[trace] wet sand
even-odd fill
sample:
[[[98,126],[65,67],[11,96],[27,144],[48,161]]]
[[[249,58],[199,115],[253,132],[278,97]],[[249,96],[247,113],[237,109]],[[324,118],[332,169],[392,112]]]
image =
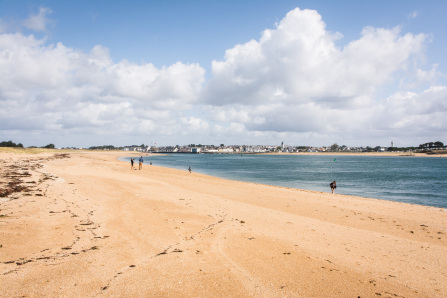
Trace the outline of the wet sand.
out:
[[[84,152],[27,154],[0,153],[0,297],[24,296],[29,297],[46,296],[83,297],[100,296],[241,297],[245,296],[268,297],[396,297],[445,297],[447,293],[447,209],[421,206],[326,193],[231,181],[194,173],[143,164],[143,170],[130,170],[130,163],[118,161],[118,156],[131,156],[125,152]]]

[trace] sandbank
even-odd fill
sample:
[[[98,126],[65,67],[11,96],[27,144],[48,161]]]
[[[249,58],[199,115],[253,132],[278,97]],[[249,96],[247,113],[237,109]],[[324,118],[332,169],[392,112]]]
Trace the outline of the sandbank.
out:
[[[447,209],[280,187],[233,181],[145,164],[142,170],[130,170],[130,163],[117,160],[119,156],[139,156],[140,153],[96,151],[51,152],[34,154],[0,153],[1,179],[0,187],[6,195],[0,198],[0,297],[37,297],[48,296],[81,297],[102,296],[145,297],[149,296],[190,297],[358,297],[396,296],[411,297],[445,297],[447,293]]]

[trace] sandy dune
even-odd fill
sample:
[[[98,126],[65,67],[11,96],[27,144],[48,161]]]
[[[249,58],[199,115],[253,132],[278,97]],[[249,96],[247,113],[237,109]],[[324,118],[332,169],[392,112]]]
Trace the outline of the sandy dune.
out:
[[[368,199],[325,193],[237,182],[145,164],[142,171],[130,169],[130,164],[117,159],[123,152],[80,153],[24,155],[0,154],[0,162],[4,197],[0,197],[0,297],[37,296],[89,297],[93,296],[246,297],[377,297],[446,297],[447,290],[447,214],[445,209]],[[6,189],[16,190],[7,194]]]

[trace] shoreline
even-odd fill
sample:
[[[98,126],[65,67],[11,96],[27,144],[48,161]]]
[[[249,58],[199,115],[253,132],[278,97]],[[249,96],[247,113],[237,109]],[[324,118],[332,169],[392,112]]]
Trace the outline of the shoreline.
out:
[[[317,155],[340,156],[377,156],[400,157],[447,157],[447,154],[439,154],[417,153],[389,152],[299,152],[287,153],[283,152],[255,153],[207,153],[177,152],[142,152],[139,154],[152,154],[156,155],[171,154],[193,154],[228,155]],[[130,150],[126,152],[131,152]]]
[[[415,205],[447,209],[447,205],[436,202],[430,202],[423,204],[424,201],[413,199],[414,201],[418,201],[418,203],[411,202],[411,198],[406,200],[401,198],[400,200],[392,196],[388,196],[375,192],[373,193],[369,192],[369,196],[364,192],[360,193],[361,187],[357,189],[357,194],[355,191],[350,193],[341,191],[343,192],[341,194],[355,197],[379,200],[391,202],[400,202],[408,204]],[[329,194],[330,190],[326,190],[306,188],[277,184],[274,182],[270,183],[266,181],[260,182],[256,182],[256,179],[240,179],[240,177],[231,177],[224,175],[219,176],[208,168],[202,168],[199,172],[203,174],[222,179],[225,179],[229,181],[249,182],[262,185],[267,185],[277,187],[281,187],[294,189],[308,191],[315,191]],[[147,154],[142,156],[147,157],[161,155],[178,154],[182,155],[187,154],[193,154],[191,153],[177,153],[159,154]],[[183,169],[183,167],[177,167],[173,165],[160,165],[169,169]],[[353,156],[350,154],[341,154],[337,155],[331,154],[323,154],[329,156]],[[316,154],[301,154],[305,156],[322,156],[320,152]],[[277,154],[248,154],[250,155],[271,156]],[[380,153],[377,155],[354,155],[357,156],[369,156],[373,157],[382,156]],[[126,155],[119,159],[120,161],[124,161],[124,157],[131,157]],[[278,154],[278,156],[286,156],[290,154]],[[397,157],[397,155],[384,155],[386,156]]]
[[[228,296],[358,296],[393,295],[427,297],[442,296],[447,292],[446,260],[447,250],[447,226],[445,209],[417,205],[234,181],[163,167],[144,165],[142,171],[130,169],[130,164],[117,158],[132,156],[127,152],[75,152],[56,157],[58,153],[29,155],[0,154],[3,169],[16,169],[28,191],[14,193],[7,202],[0,202],[0,283],[6,285],[1,295],[10,296],[132,296],[136,295],[201,297]]]
[[[447,157],[447,154],[430,154],[426,153],[404,152],[314,152],[308,152],[310,153],[304,152],[301,152],[297,153],[271,153],[274,154],[283,154],[288,155],[286,154],[297,155],[333,155],[344,156],[342,155],[349,156],[379,156],[402,157]]]
[[[280,152],[276,153],[255,153],[253,154],[268,155],[316,155],[339,156],[377,156],[398,157],[447,157],[447,154],[433,154],[409,152],[301,152],[287,153]]]
[[[35,148],[20,148],[0,147],[0,154],[17,154],[26,155],[47,154],[70,153],[89,153],[120,154],[124,157],[132,155],[133,156],[149,155],[154,154],[154,155],[171,154],[213,154],[256,155],[326,155],[330,156],[334,155],[341,156],[378,156],[401,157],[447,157],[447,151],[442,150],[443,153],[428,153],[406,152],[294,152],[290,153],[282,152],[254,153],[201,153],[179,152],[143,152],[135,151],[113,150],[101,150],[79,149],[57,149]]]

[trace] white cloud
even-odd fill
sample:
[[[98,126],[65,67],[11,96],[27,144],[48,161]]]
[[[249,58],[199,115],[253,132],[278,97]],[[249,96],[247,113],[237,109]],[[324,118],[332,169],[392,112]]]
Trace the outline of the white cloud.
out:
[[[327,32],[319,14],[315,11],[295,9],[287,14],[274,30],[265,30],[259,42],[253,40],[243,45],[238,45],[226,52],[225,61],[212,61],[213,76],[208,85],[205,100],[214,105],[222,105],[236,103],[247,105],[274,102],[293,104],[312,102],[339,105],[359,105],[358,96],[372,95],[378,86],[392,79],[392,74],[408,67],[409,57],[420,52],[425,38],[423,34],[416,35],[408,34],[401,36],[398,28],[390,30],[370,28],[364,28],[361,39],[350,42],[343,50],[335,46],[335,36]]]
[[[102,135],[148,134],[161,131],[160,127],[169,123],[169,119],[174,117],[173,112],[189,110],[197,99],[203,83],[204,70],[198,65],[177,63],[167,67],[157,68],[151,64],[136,64],[125,61],[113,63],[106,48],[99,46],[94,47],[88,54],[67,47],[60,43],[55,45],[47,45],[45,40],[19,34],[1,34],[0,39],[0,103],[2,107],[0,112],[1,122],[0,130],[9,131],[20,129],[29,130],[49,130],[70,133],[90,133]],[[175,131],[165,132],[175,134]]]
[[[23,22],[24,27],[33,30],[37,32],[44,32],[49,22],[47,18],[47,16],[51,14],[52,10],[48,8],[44,7],[41,7],[38,14],[34,15],[32,15],[27,19]]]
[[[212,61],[212,78],[205,84],[203,68],[197,64],[177,63],[159,68],[150,63],[136,63],[125,60],[113,62],[108,49],[98,44],[86,53],[60,43],[48,44],[47,40],[21,34],[0,34],[0,139],[15,134],[36,138],[15,140],[24,143],[57,136],[67,145],[129,144],[130,140],[147,143],[148,138],[163,140],[168,144],[206,143],[269,144],[284,140],[288,144],[311,145],[328,145],[336,142],[348,145],[361,145],[372,140],[383,141],[397,135],[405,137],[409,145],[419,142],[414,138],[434,135],[447,137],[446,107],[447,97],[446,87],[439,83],[439,79],[445,77],[434,64],[429,70],[423,69],[424,50],[428,37],[423,34],[402,33],[399,27],[390,29],[365,27],[359,39],[350,41],[342,48],[336,44],[342,33],[328,32],[322,18],[316,11],[295,9],[287,14],[274,29],[265,30],[258,40],[251,40],[227,50],[223,61]],[[27,25],[34,30],[45,31],[49,10],[41,10]],[[79,144],[80,138],[66,137],[62,135],[99,136],[86,138],[99,143]],[[52,142],[49,138],[42,145]]]
[[[315,11],[296,9],[287,14],[275,29],[264,31],[259,41],[252,40],[228,50],[223,61],[213,61],[212,68],[213,76],[205,88],[203,99],[208,105],[217,107],[209,110],[215,121],[244,124],[248,131],[288,132],[302,134],[311,133],[320,135],[331,134],[344,138],[345,135],[360,136],[366,133],[376,134],[380,127],[385,138],[396,126],[385,126],[382,115],[385,110],[390,118],[409,123],[416,118],[406,113],[394,113],[393,101],[377,99],[377,90],[385,87],[402,83],[402,79],[411,79],[411,83],[433,81],[441,75],[434,66],[432,70],[426,71],[418,67],[423,58],[423,49],[428,36],[423,34],[402,33],[399,27],[391,29],[364,27],[359,39],[351,41],[343,48],[337,47],[336,40],[341,34],[332,34],[326,30],[320,15]],[[419,127],[426,132],[433,126],[419,121]],[[442,93],[435,101],[447,99]],[[426,120],[423,116],[417,120]],[[415,111],[420,106],[414,106]]]
[[[188,134],[193,133],[202,133],[208,130],[208,123],[202,119],[201,118],[193,117],[184,117],[180,119],[181,123],[181,129],[184,133]]]
[[[445,116],[447,113],[447,86],[434,86],[420,93],[406,92],[397,93],[389,97],[383,104],[381,108],[381,115],[382,127],[399,131],[403,133],[423,134],[427,133],[445,130],[447,124],[447,120]]]
[[[438,65],[436,64],[434,65],[433,65],[431,69],[427,71],[422,69],[417,69],[416,74],[417,80],[418,82],[422,82],[435,83],[438,78],[442,77],[442,73],[441,72],[436,69],[438,69]]]

